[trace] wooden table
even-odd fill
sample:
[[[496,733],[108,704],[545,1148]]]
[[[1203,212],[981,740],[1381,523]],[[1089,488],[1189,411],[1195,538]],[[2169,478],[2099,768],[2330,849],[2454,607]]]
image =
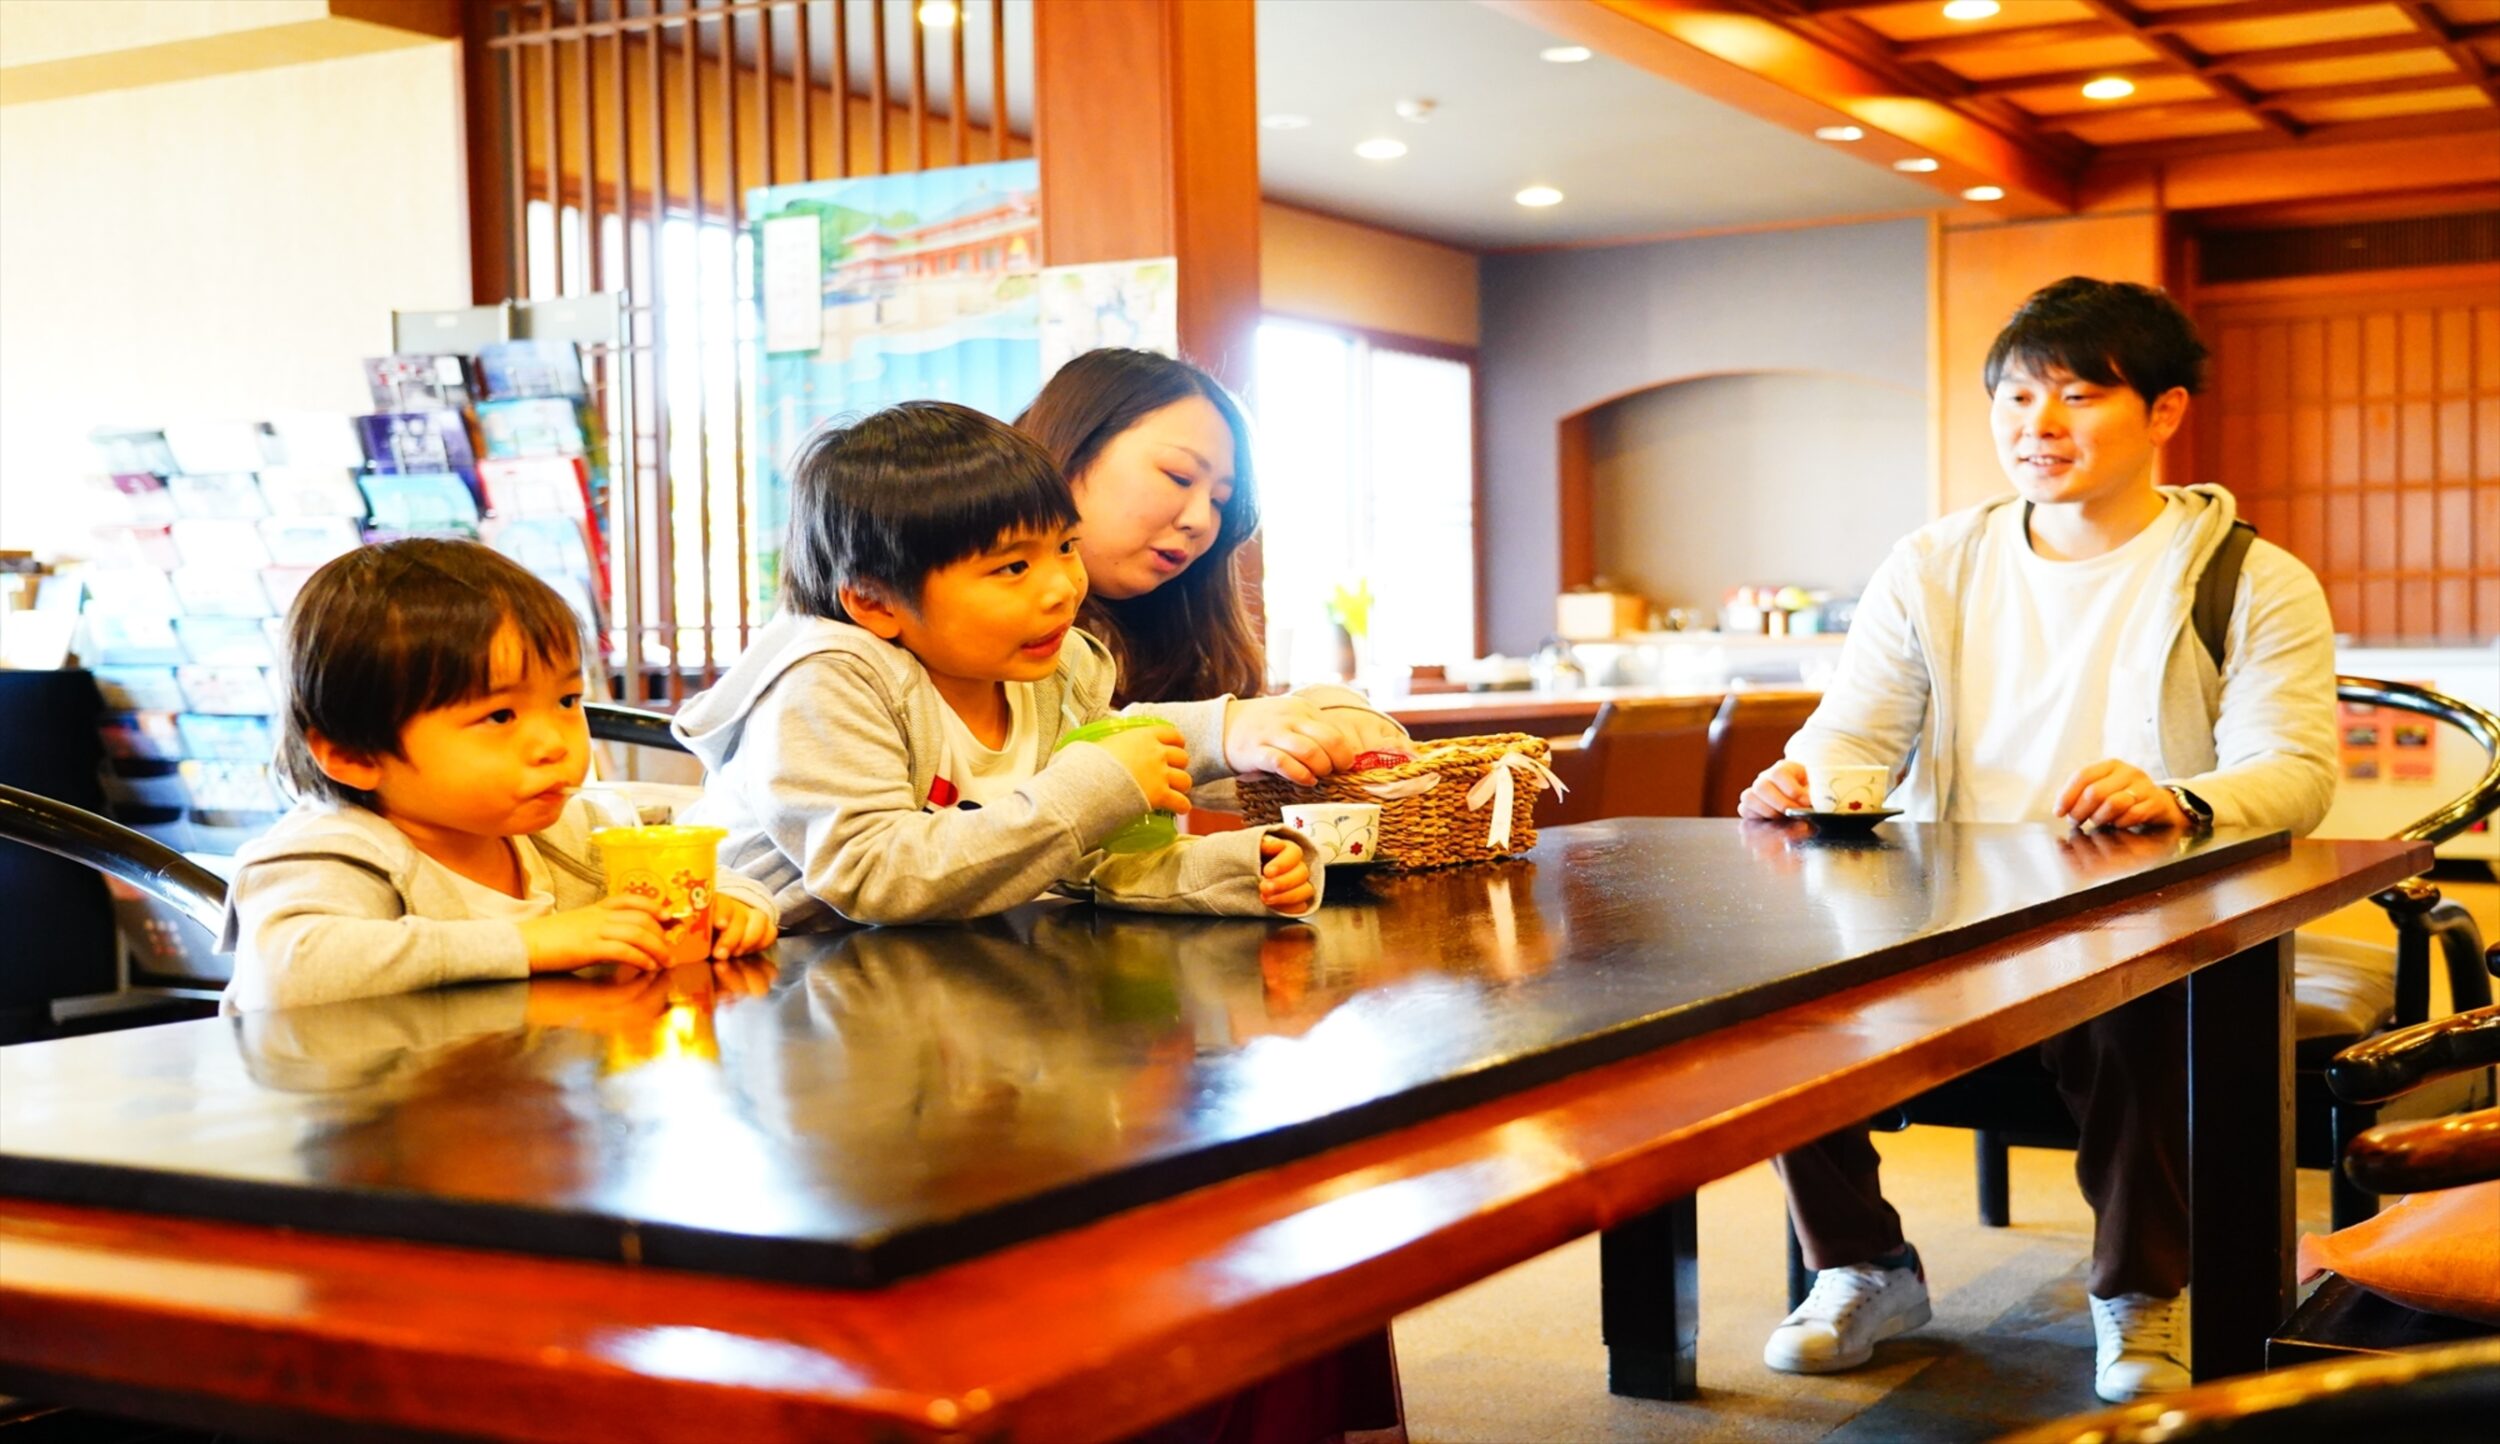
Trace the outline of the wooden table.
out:
[[[1782,1007],[1554,1078],[870,1290],[851,1291],[209,1221],[156,1211],[0,1200],[0,1389],[263,1432],[362,1426],[545,1439],[1118,1437],[1356,1337],[1403,1311],[1594,1229],[1638,1236],[1697,1187],[2187,975],[2191,991],[2198,1360],[2209,1374],[2251,1367],[2289,1286],[2288,929],[2425,867],[2428,849],[2383,842],[2303,842],[2194,877],[2166,838],[2083,839],[2076,882],[2156,871],[2159,888],[2095,906],[1988,913],[1995,873],[1940,837],[1907,849],[1962,939],[1917,960],[1898,856],[1814,846],[1786,828],[1697,821],[1600,824],[1551,832],[1530,867],[1483,869],[1412,882],[1384,908],[1328,909],[1321,929],[1265,929],[1247,959],[1215,963],[1216,997],[1183,1000],[1168,1069],[1131,1069],[1124,1077],[1182,1078],[1194,1053],[1274,1055],[1285,1087],[1323,1075],[1291,1066],[1297,1054],[1355,1069],[1365,1052],[1331,1052],[1389,1000],[1555,1000],[1649,979],[1628,966],[1646,950],[1685,945],[1688,963],[1757,927],[1815,930],[1910,966],[1781,999]],[[1689,1310],[1607,1306],[1617,1363],[1679,1348]],[[1103,918],[1104,958],[1153,976],[1160,920]],[[66,1055],[49,1043],[0,1055],[15,1092]],[[1123,1092],[1110,1133],[1150,1123],[1158,1096]],[[1663,897],[1658,883],[1700,868],[1721,878],[1716,891]],[[617,1028],[610,1048],[668,1050],[665,1035]],[[773,995],[721,1008],[724,1036],[738,1008],[789,1008],[788,979]],[[1721,1009],[1734,994],[1705,987],[1693,1007]]]

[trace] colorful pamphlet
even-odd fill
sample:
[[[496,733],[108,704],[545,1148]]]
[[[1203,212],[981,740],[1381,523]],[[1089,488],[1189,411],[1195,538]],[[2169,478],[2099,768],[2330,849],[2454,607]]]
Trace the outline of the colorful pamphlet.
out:
[[[186,565],[173,572],[170,579],[182,613],[201,616],[260,618],[273,612],[256,566]]]
[[[103,565],[86,570],[83,575],[87,596],[85,611],[89,613],[171,616],[182,609],[166,571],[135,565]]]
[[[261,524],[268,519],[214,518],[188,518],[174,522],[169,530],[175,547],[185,565],[260,567],[273,560],[263,540]]]
[[[184,656],[178,659],[206,665],[264,667],[274,665],[279,659],[268,628],[269,618],[256,619],[229,617],[185,617],[173,621],[173,631],[179,639]]]
[[[269,511],[255,476],[249,471],[173,475],[166,480],[178,516],[192,518],[258,518]]]
[[[180,470],[161,430],[151,429],[128,429],[105,427],[91,432],[89,439],[103,471],[116,474],[137,473],[169,474]]]
[[[258,764],[267,764],[274,754],[274,732],[267,717],[184,713],[176,717],[182,747],[192,757],[206,760]],[[200,798],[195,787],[192,800],[200,806],[224,806]]]
[[[289,566],[316,567],[361,545],[362,539],[356,520],[343,516],[274,516],[260,520],[258,539],[266,548],[266,562]]]
[[[375,470],[387,473],[452,472],[474,487],[476,459],[462,414],[451,410],[362,416],[356,419],[365,453]]]
[[[187,664],[176,669],[180,691],[189,711],[205,713],[267,715],[276,711],[276,697],[262,668]]]
[[[561,516],[589,525],[593,516],[589,475],[584,459],[576,454],[501,458],[492,456],[480,461],[480,478],[490,510],[498,516],[527,517]]]
[[[189,660],[170,616],[142,614],[96,613],[86,616],[87,644],[82,653],[90,662],[121,666],[170,666]]]
[[[578,402],[557,398],[486,401],[478,404],[477,417],[488,457],[521,457],[555,455],[583,455],[590,449]]]
[[[349,471],[361,470],[366,460],[356,427],[347,413],[308,411],[279,413],[271,421],[284,454],[282,465],[292,468],[336,468]]]
[[[273,566],[262,569],[260,577],[275,613],[282,614],[291,607],[296,596],[309,581],[316,568],[305,566]],[[274,624],[280,617],[274,616],[268,620]]]
[[[487,345],[479,350],[477,362],[486,397],[497,399],[550,397],[581,398],[587,391],[578,348],[570,341],[520,340]]]
[[[185,698],[172,666],[106,666],[91,669],[106,708],[128,711],[180,712],[185,707]]]
[[[353,466],[316,466],[263,469],[257,476],[270,514],[280,516],[332,516],[360,519],[366,514],[366,501],[355,480],[362,467],[361,452]]]
[[[481,515],[473,491],[464,477],[449,472],[373,473],[361,479],[370,505],[369,536],[434,535],[476,536]]]
[[[414,412],[463,409],[474,402],[466,359],[456,354],[424,355],[403,354],[366,359],[363,364],[369,390],[378,412]]]
[[[286,460],[273,428],[263,421],[224,421],[176,424],[164,427],[163,435],[180,473],[251,472]]]
[[[275,786],[264,752],[260,760],[193,760],[180,763],[180,775],[195,808],[215,812],[267,812],[281,809],[285,802]]]
[[[140,526],[108,526],[95,528],[95,534],[100,544],[99,556],[114,559],[128,564],[169,571],[182,563],[171,525],[144,525]]]
[[[86,485],[97,516],[108,523],[138,525],[160,525],[171,522],[177,514],[173,499],[162,477],[151,473],[124,473],[88,478]]]
[[[168,711],[125,711],[103,713],[100,719],[100,733],[105,752],[112,757],[149,760],[172,760],[184,756],[184,745],[179,732],[176,713]]]

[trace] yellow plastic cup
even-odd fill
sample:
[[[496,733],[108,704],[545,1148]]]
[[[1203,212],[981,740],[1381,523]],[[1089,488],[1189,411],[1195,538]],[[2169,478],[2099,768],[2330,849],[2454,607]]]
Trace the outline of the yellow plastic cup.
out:
[[[637,895],[659,903],[661,926],[669,947],[668,960],[672,965],[704,961],[710,954],[713,937],[712,915],[718,844],[728,835],[722,828],[676,825],[603,828],[592,835],[603,856],[609,896]]]

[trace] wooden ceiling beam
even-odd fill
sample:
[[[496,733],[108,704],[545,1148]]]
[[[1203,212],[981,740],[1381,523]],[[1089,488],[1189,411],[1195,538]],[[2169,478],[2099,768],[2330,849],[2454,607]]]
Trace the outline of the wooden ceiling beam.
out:
[[[2081,0],[2089,9],[2134,33],[2138,39],[2186,73],[2196,76],[2222,96],[2238,102],[2259,123],[2284,138],[2297,138],[2302,128],[2287,117],[2266,108],[2246,85],[2227,75],[2208,73],[2205,67],[2210,59],[2174,36],[2147,28],[2152,17],[2119,0]],[[2204,7],[2204,14],[2211,15],[2214,9],[2238,7]]]
[[[2319,125],[2308,130],[2298,148],[2287,148],[2272,134],[2255,132],[2107,146],[2094,151],[2093,169],[2276,149],[2294,160],[2310,148],[2379,140],[2414,140],[2426,137],[2500,134],[2500,112],[2478,108],[2388,119]]]
[[[1905,62],[1941,60],[1974,53],[2009,50],[2110,38],[2120,33],[2101,20],[2083,20],[1949,34],[1896,43],[1893,48],[1894,57]]]
[[[2238,2],[2146,13],[2137,27],[2152,33],[2168,34],[2183,30],[2250,21],[2279,19],[2297,15],[2331,11],[2379,8],[2387,0],[2242,0]]]
[[[2472,79],[2456,73],[2431,73],[2279,90],[2265,93],[2261,98],[2268,106],[2293,106],[2306,103],[2442,90],[2479,88]]]
[[[1975,96],[2008,95],[2032,90],[2074,88],[2096,78],[2115,77],[2138,82],[2172,77],[2180,73],[2180,66],[2166,60],[2050,72],[2014,75],[1967,82],[1967,94]],[[2197,76],[2200,81],[2211,84],[2209,77]]]
[[[2242,111],[2237,102],[2222,97],[2127,106],[2098,107],[2091,110],[2038,116],[2032,122],[2042,130],[2057,133],[2071,133],[2105,121],[2119,119],[2158,123],[2176,120],[2203,119],[2218,114],[2236,114]]]
[[[2468,39],[2419,0],[2400,0],[2397,7],[2458,69],[2465,81],[2473,86],[2495,105],[2500,105],[2500,80],[2495,80],[2493,69],[2473,48]]]
[[[1802,32],[1790,18],[1738,11],[1703,0],[1482,0],[1490,7],[1802,134],[1828,124],[1854,123],[1870,133],[1850,151],[1875,166],[1911,156],[1931,156],[1941,163],[1939,171],[1912,179],[1948,197],[1979,183],[2001,186],[2007,195],[1989,212],[2013,220],[2073,213],[2073,160],[2081,154],[2069,139],[2004,129],[1968,114],[1910,79],[1844,54],[1836,45]]]
[[[2307,103],[2464,88],[2472,83],[2451,72],[2272,90],[2258,97],[2264,105],[2290,107]],[[2044,130],[2069,133],[2103,120],[2120,118],[2154,121],[2202,117],[2240,109],[2239,103],[2228,99],[2209,99],[2109,106],[2033,117],[2033,124]]]
[[[2429,50],[2431,44],[2416,31],[2377,36],[2361,37],[2216,54],[2209,57],[2206,65],[2213,71],[2236,73],[2252,68],[2286,64],[2307,63]],[[2500,32],[2499,24],[2485,28]]]

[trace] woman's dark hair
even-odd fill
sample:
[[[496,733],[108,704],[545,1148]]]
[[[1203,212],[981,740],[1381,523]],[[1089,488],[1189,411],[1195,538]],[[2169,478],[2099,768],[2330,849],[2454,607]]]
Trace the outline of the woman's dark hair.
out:
[[[1076,524],[1079,516],[1065,479],[1048,454],[1030,438],[995,418],[959,404],[910,400],[845,425],[825,426],[807,439],[792,462],[790,512],[783,564],[783,604],[800,614],[848,621],[838,597],[843,586],[875,591],[901,605],[916,608],[929,573],[986,550],[1011,533],[1056,531]]]
[[[402,756],[403,731],[416,716],[490,692],[495,638],[508,624],[540,663],[559,670],[578,670],[582,654],[580,623],[557,591],[510,559],[474,541],[408,537],[340,555],[316,571],[293,602],[286,617],[286,694],[277,761],[296,793],[378,808],[374,794],[348,787],[320,770],[306,742],[314,732],[346,752],[369,757]]]
[[[2096,386],[2126,385],[2138,392],[2149,406],[2174,387],[2197,393],[2208,353],[2187,313],[2165,292],[2150,286],[2072,276],[2035,291],[2012,316],[1991,347],[1983,369],[1985,388],[1992,394],[2010,368],[2039,378],[2059,369]]]
[[[1209,551],[1179,576],[1148,593],[1120,600],[1089,594],[1078,624],[1102,639],[1120,662],[1119,703],[1204,698],[1226,693],[1253,697],[1266,690],[1265,657],[1244,598],[1237,551],[1260,524],[1250,431],[1239,401],[1221,382],[1189,362],[1143,350],[1103,347],[1075,357],[1054,374],[1016,424],[1045,448],[1073,484],[1113,441],[1149,414],[1195,396],[1212,403],[1233,436],[1235,470],[1230,498],[1220,507],[1221,530]]]

